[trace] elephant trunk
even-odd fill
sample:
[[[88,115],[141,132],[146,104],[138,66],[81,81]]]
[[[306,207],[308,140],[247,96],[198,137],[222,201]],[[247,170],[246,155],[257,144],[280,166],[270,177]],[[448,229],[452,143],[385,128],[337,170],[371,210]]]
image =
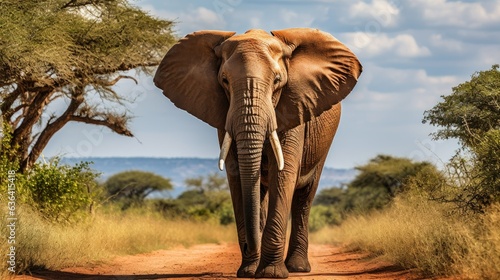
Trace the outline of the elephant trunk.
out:
[[[260,254],[260,172],[262,153],[263,143],[265,139],[264,135],[257,133],[242,133],[236,138],[236,143],[238,154],[239,171],[241,180],[243,208],[244,213],[246,245],[245,252],[246,258],[251,259],[258,258]]]
[[[253,130],[248,128],[258,126],[260,130],[264,129],[263,133],[269,136],[270,142],[275,155],[277,164],[280,171],[284,169],[284,159],[279,139],[276,132],[277,124],[272,101],[265,98],[265,91],[261,89],[268,87],[250,78],[240,83],[241,91],[245,94],[237,95],[240,99],[233,100],[227,116],[228,123],[226,123],[226,133],[221,148],[219,158],[219,169],[223,171],[225,159],[229,151],[233,139],[229,132],[231,131],[234,137],[238,131],[242,131],[241,127],[246,127],[246,130],[251,134]]]
[[[237,155],[241,184],[245,229],[245,259],[258,259],[260,255],[260,197],[261,165],[264,142],[268,136],[275,152],[279,169],[283,169],[284,161],[276,131],[277,125],[272,101],[266,93],[268,86],[254,79],[244,79],[233,85],[238,93],[233,95],[227,117],[226,132],[221,148],[219,167],[223,167],[225,157],[233,140],[236,144]]]

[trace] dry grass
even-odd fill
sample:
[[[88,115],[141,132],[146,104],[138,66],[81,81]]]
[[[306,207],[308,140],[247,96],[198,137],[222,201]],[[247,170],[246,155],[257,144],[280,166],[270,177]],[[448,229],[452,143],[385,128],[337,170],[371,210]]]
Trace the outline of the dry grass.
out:
[[[500,213],[500,205],[492,206],[488,213],[481,217],[454,216],[449,214],[443,205],[433,203],[416,198],[398,199],[393,207],[382,212],[348,218],[340,227],[324,229],[311,236],[312,242],[329,243],[340,243],[348,244],[348,248],[366,250],[379,255],[387,260],[408,268],[418,268],[425,276],[450,275],[460,275],[466,278],[479,279],[500,279]]]
[[[21,207],[18,211],[19,224],[21,225],[16,233],[17,269],[24,270],[34,267],[44,267],[50,269],[59,269],[63,267],[79,265],[98,262],[117,255],[141,253],[159,249],[165,249],[180,245],[187,246],[202,243],[236,242],[236,232],[233,225],[227,226],[221,226],[215,223],[199,223],[187,221],[177,221],[167,220],[155,213],[99,214],[92,219],[72,226],[66,226],[50,224],[28,209]],[[2,241],[0,247],[5,253],[7,245]],[[6,272],[5,262],[2,261],[2,273]]]

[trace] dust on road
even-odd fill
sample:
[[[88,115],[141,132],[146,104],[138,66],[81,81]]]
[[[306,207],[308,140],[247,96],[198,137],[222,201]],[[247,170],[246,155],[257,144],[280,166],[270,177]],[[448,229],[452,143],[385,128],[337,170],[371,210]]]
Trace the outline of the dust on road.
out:
[[[177,248],[170,250],[162,250],[138,255],[117,257],[104,264],[84,267],[76,267],[64,269],[60,271],[50,271],[44,270],[34,272],[32,276],[16,276],[15,280],[52,279],[56,280],[63,279],[107,280],[158,279],[236,279],[235,274],[240,262],[240,254],[237,244],[206,244],[185,248]],[[356,252],[345,252],[340,248],[327,245],[310,245],[309,255],[312,268],[311,273],[291,273],[289,279],[420,279],[417,274],[382,261],[372,258],[367,254]]]

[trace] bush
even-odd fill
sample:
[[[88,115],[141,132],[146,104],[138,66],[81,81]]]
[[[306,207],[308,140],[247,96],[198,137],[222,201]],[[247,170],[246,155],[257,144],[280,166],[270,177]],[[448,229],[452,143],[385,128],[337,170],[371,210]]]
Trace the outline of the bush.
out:
[[[311,208],[309,219],[309,229],[311,232],[315,232],[321,229],[326,226],[340,225],[342,218],[340,212],[335,207],[331,206],[320,205],[316,205]]]
[[[500,205],[496,204],[488,210],[486,215],[473,214],[469,215],[453,215],[448,205],[437,202],[432,202],[421,196],[406,195],[396,199],[394,204],[390,207],[381,211],[368,214],[353,216],[346,219],[339,228],[328,229],[328,233],[321,231],[322,236],[336,236],[340,242],[347,244],[349,248],[355,250],[360,249],[372,252],[385,260],[409,269],[416,268],[426,276],[449,275],[460,275],[465,278],[476,279],[497,279],[500,275],[500,269],[498,263],[500,256]]]
[[[234,222],[235,221],[233,209],[230,195],[228,191],[224,190],[203,191],[197,190],[189,190],[182,193],[177,199],[159,200],[155,202],[156,209],[161,212],[165,216],[171,218],[179,218],[197,221],[208,221],[212,220],[216,221],[222,225],[226,225]]]
[[[90,169],[88,162],[83,162],[74,166],[61,165],[57,159],[48,164],[44,164],[38,163],[31,169],[27,175],[25,186],[36,209],[41,213],[43,217],[52,221],[61,222],[69,222],[80,219],[83,213],[92,213],[96,202],[99,201],[102,192],[95,179],[100,175]]]
[[[236,233],[232,227],[223,226],[208,222],[198,223],[187,221],[164,219],[159,213],[142,209],[130,209],[125,212],[105,207],[93,216],[93,220],[85,220],[79,223],[68,224],[53,223],[42,217],[38,212],[23,204],[18,207],[18,223],[21,225],[16,233],[16,249],[17,273],[26,272],[34,268],[43,268],[53,270],[58,270],[71,266],[80,266],[103,261],[119,255],[143,253],[161,249],[166,249],[178,246],[190,246],[196,244],[230,242],[236,242]],[[0,266],[0,279],[8,278],[7,262],[1,261]],[[0,249],[4,252],[8,252],[7,242],[0,242]],[[7,236],[7,227],[3,226],[0,230],[1,236]],[[3,218],[6,214],[6,207],[0,207],[0,217]]]

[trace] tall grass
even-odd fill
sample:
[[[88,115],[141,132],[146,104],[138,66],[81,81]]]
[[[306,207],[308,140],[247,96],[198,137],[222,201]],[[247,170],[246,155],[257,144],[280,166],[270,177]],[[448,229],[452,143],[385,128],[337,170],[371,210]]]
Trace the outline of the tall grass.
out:
[[[334,243],[341,243],[348,244],[348,248],[367,250],[376,254],[389,261],[407,268],[418,268],[425,276],[450,275],[459,275],[465,278],[480,279],[500,279],[500,205],[495,205],[491,207],[486,215],[460,216],[450,213],[446,205],[430,202],[421,198],[411,197],[397,199],[392,207],[380,212],[350,217],[339,227],[321,230],[312,236],[313,242]]]
[[[27,207],[19,207],[18,211],[19,227],[16,233],[16,244],[17,270],[22,271],[35,267],[41,267],[49,269],[59,269],[64,267],[81,265],[98,262],[117,255],[141,253],[159,249],[166,249],[181,245],[186,246],[202,243],[236,242],[234,226],[222,226],[216,223],[208,222],[203,223],[179,220],[168,220],[156,213],[146,213],[127,212],[123,214],[115,212],[96,214],[93,218],[79,224],[67,225],[60,225],[47,222]],[[0,266],[3,278],[7,275],[4,261]],[[0,246],[4,253],[7,249],[3,241]],[[5,232],[0,233],[5,237]]]

